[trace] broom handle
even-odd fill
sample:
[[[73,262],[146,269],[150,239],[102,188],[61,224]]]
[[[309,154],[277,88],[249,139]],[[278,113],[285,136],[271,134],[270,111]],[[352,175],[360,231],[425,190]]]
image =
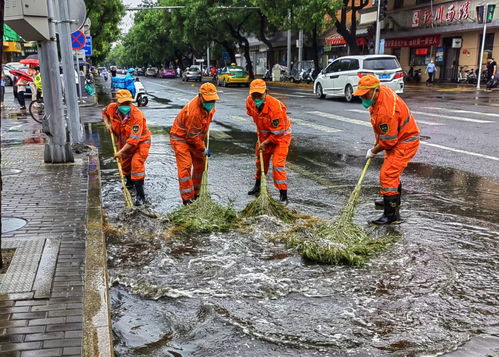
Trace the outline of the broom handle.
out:
[[[369,166],[371,162],[371,158],[368,158],[365,165],[361,175],[358,181],[357,186],[359,186],[361,185],[363,181]]]
[[[124,195],[125,203],[127,207],[131,207],[132,205],[132,199],[130,193],[126,187],[125,179],[123,173],[121,163],[119,158],[116,158],[117,165],[121,180],[123,193]],[[117,152],[114,135],[112,131],[110,131],[110,134],[114,153],[118,153]]]
[[[208,127],[207,136],[206,149],[209,149],[210,139],[210,126]],[[206,156],[205,159],[205,172],[208,168],[208,156]]]
[[[262,192],[262,188],[266,188],[266,175],[264,169],[263,153],[263,149],[260,148],[260,140],[258,139],[257,143],[259,147],[258,149],[259,151],[260,165],[261,171],[261,175],[260,186]]]
[[[368,168],[371,162],[371,158],[368,158],[365,165],[361,175],[357,183],[348,200],[349,203],[352,203],[356,201],[360,193],[362,183],[366,174]]]

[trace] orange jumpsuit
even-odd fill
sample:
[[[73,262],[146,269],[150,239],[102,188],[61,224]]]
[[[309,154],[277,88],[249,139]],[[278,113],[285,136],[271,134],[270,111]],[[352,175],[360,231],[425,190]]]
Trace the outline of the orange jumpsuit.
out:
[[[376,137],[376,143],[380,145],[385,151],[384,161],[380,171],[380,194],[388,196],[398,194],[398,187],[400,183],[400,176],[411,160],[416,154],[418,150],[420,142],[420,131],[413,116],[404,101],[391,89],[380,84],[378,98],[375,104],[370,107],[371,121]]]
[[[291,125],[286,113],[286,107],[278,100],[270,95],[266,95],[265,103],[261,111],[259,112],[250,95],[246,101],[247,114],[252,117],[256,125],[258,138],[260,143],[269,140],[270,144],[266,146],[263,151],[264,169],[266,175],[268,170],[271,156],[272,156],[274,185],[280,190],[287,190],[287,175],[285,169],[285,165],[291,139]],[[257,142],[256,153],[256,179],[261,179],[261,168],[259,152]]]
[[[145,179],[145,162],[148,156],[151,144],[151,135],[146,123],[146,120],[143,114],[136,106],[132,105],[129,114],[126,116],[119,112],[117,103],[112,103],[102,110],[103,115],[105,115],[111,120],[112,126],[112,131],[116,138],[120,150],[126,143],[133,145],[133,148],[124,153],[121,158],[122,171],[126,175],[130,174],[132,180],[136,181]]]
[[[177,116],[170,131],[170,142],[175,152],[178,172],[179,185],[181,197],[184,201],[194,199],[199,193],[203,173],[205,166],[205,158],[203,154],[205,147],[204,141],[215,111],[214,107],[209,114],[205,109],[201,107],[199,97],[196,97],[187,104],[180,112]]]

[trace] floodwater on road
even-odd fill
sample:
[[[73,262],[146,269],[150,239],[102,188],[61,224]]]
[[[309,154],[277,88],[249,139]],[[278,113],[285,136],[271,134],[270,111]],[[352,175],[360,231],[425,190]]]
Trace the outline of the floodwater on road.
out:
[[[100,124],[93,124],[87,133],[101,149],[101,165],[103,204],[111,228],[108,233],[109,272],[113,283],[111,290],[113,327],[116,353],[120,356],[379,356],[421,356],[446,354],[464,345],[463,350],[448,354],[454,356],[497,356],[499,350],[499,182],[466,172],[413,162],[403,175],[404,194],[401,213],[405,222],[396,226],[373,228],[366,221],[379,214],[372,201],[377,195],[379,160],[369,170],[354,220],[366,230],[400,234],[401,238],[367,265],[360,267],[318,265],[305,261],[292,249],[269,241],[268,234],[287,229],[286,224],[264,216],[233,232],[191,235],[175,232],[167,222],[137,214],[125,214],[120,184],[109,138]],[[333,219],[345,203],[365,163],[365,158],[337,154],[309,139],[294,137],[289,156],[290,207],[303,213]],[[255,134],[215,123],[211,140],[214,156],[210,159],[209,190],[214,200],[227,204],[232,201],[239,211],[252,199],[246,193],[253,183]],[[146,193],[152,210],[162,215],[180,206],[175,159],[169,142],[168,131],[172,121],[159,118],[154,106],[177,105],[169,102],[152,100],[151,108],[144,109],[154,136],[147,166]],[[276,197],[278,192],[272,187],[270,192]]]

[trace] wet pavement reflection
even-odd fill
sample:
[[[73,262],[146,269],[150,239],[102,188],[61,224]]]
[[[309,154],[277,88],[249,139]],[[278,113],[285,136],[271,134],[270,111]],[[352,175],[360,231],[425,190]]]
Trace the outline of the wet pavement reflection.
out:
[[[354,220],[366,230],[401,234],[403,238],[364,267],[357,268],[311,264],[302,260],[294,251],[268,240],[267,234],[285,229],[287,225],[269,218],[259,218],[235,232],[188,236],[173,231],[167,222],[137,214],[123,214],[124,206],[110,141],[101,124],[92,124],[86,134],[100,148],[103,203],[110,227],[107,233],[115,345],[118,356],[380,356],[385,355],[406,356],[443,354],[466,344],[471,357],[484,350],[477,341],[488,341],[493,356],[499,334],[499,183],[493,179],[453,169],[418,163],[410,164],[403,178],[404,192],[402,211],[404,224],[382,228],[369,227],[365,221],[376,214],[372,200],[377,194],[377,177],[381,161],[375,161],[367,177]],[[345,203],[365,162],[364,158],[335,153],[334,146],[323,145],[312,136],[293,140],[289,157],[290,207],[301,212],[326,218],[333,218]],[[255,134],[232,126],[221,119],[213,127],[212,148],[215,155],[210,159],[209,190],[215,200],[227,203],[232,200],[239,211],[252,199],[246,193],[253,183]],[[153,134],[151,151],[147,164],[146,194],[154,211],[164,215],[180,205],[175,161],[167,134],[175,114],[183,104],[156,95],[144,110]],[[157,111],[160,106],[174,111]]]

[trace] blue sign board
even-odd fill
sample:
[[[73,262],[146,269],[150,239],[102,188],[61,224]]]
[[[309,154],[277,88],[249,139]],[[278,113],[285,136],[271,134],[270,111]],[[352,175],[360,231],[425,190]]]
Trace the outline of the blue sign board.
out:
[[[224,61],[228,61],[230,60],[230,56],[228,52],[223,52],[223,59]]]
[[[92,37],[90,36],[86,36],[86,40],[85,45],[83,48],[83,49],[85,52],[85,56],[92,56]]]
[[[72,46],[73,49],[75,50],[79,50],[85,47],[85,35],[80,31],[76,31],[71,34]]]

